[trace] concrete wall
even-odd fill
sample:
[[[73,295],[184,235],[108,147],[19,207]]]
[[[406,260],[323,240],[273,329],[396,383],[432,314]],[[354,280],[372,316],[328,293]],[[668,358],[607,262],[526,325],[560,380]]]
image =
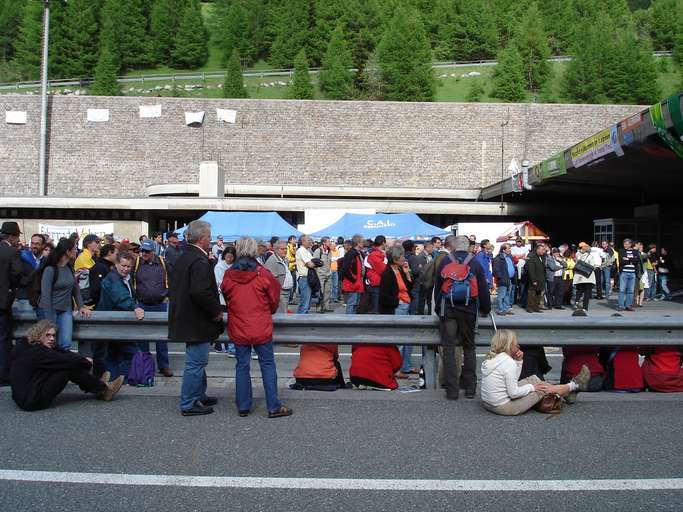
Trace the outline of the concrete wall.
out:
[[[632,106],[519,104],[483,104],[295,101],[276,100],[210,100],[175,98],[144,98],[74,97],[54,96],[50,102],[49,170],[48,189],[51,196],[104,196],[143,197],[148,185],[175,183],[198,183],[200,160],[219,159],[226,172],[226,183],[345,185],[462,188],[479,188],[499,180],[501,172],[501,122],[509,115],[510,122],[505,134],[505,169],[511,157],[537,162],[579,141],[639,109]],[[27,110],[27,125],[9,125],[0,120],[0,196],[35,195],[38,191],[40,100],[36,96],[4,95],[0,97],[0,117],[5,110]],[[203,129],[185,126],[184,111],[207,111]],[[105,123],[86,122],[88,108],[110,108],[110,121]],[[145,104],[162,104],[162,118],[140,119],[138,106]],[[218,122],[215,108],[230,108],[238,111],[236,124]]]

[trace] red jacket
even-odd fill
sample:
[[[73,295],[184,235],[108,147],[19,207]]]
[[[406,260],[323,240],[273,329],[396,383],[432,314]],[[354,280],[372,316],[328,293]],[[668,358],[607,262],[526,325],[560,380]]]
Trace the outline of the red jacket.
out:
[[[367,262],[368,266],[366,272],[366,277],[370,286],[376,287],[380,286],[381,276],[386,267],[386,257],[385,252],[375,246],[367,256]]]
[[[683,370],[681,367],[681,352],[675,347],[657,347],[652,354],[648,355],[642,365],[642,371],[644,379],[648,387],[653,391],[666,392],[683,392]]]
[[[596,346],[590,347],[578,346],[576,347],[563,347],[564,360],[565,378],[569,380],[576,376],[580,372],[582,365],[586,365],[590,371],[591,377],[605,374],[604,369],[598,358],[599,348]]]
[[[228,309],[228,333],[230,341],[236,344],[243,345],[264,344],[272,341],[272,335],[273,329],[272,316],[278,309],[281,286],[272,273],[252,260],[240,259],[225,274],[221,287]]]
[[[349,372],[350,377],[357,377],[365,379],[391,389],[395,389],[399,386],[393,375],[400,369],[402,362],[402,358],[396,346],[390,345],[354,345],[352,348],[352,357],[351,366]]]
[[[358,251],[352,248],[345,256],[342,273],[342,292],[347,293],[364,293],[363,274],[363,268],[362,257]]]

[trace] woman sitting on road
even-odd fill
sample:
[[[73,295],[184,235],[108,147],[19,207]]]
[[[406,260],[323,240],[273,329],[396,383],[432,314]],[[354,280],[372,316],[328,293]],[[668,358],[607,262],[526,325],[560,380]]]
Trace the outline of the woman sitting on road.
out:
[[[683,355],[680,347],[670,346],[652,348],[644,349],[642,351],[646,358],[642,366],[642,372],[647,388],[652,391],[663,392],[683,392],[683,370],[681,367],[683,363]]]
[[[301,346],[299,363],[294,371],[294,376],[297,382],[289,387],[293,389],[304,389],[328,391],[333,391],[337,389],[342,389],[346,387],[341,366],[338,360],[338,346],[325,344],[305,344]]]
[[[228,338],[236,345],[236,400],[239,417],[246,417],[252,408],[252,391],[250,371],[250,358],[252,347],[256,352],[260,366],[269,418],[275,418],[292,415],[292,409],[282,405],[278,398],[277,385],[277,377],[272,340],[273,328],[272,316],[278,309],[281,288],[279,283],[268,270],[259,264],[256,259],[258,250],[255,240],[249,237],[243,237],[236,244],[236,260],[232,266],[225,274],[221,287],[228,308]]]
[[[397,388],[398,384],[395,377],[402,364],[402,357],[395,345],[353,345],[352,350],[352,358],[349,372],[351,383],[361,389],[371,389],[389,391]]]
[[[93,393],[99,400],[110,401],[119,390],[124,380],[123,376],[108,384],[109,372],[107,372],[99,379],[91,374],[92,360],[57,346],[57,330],[55,324],[47,320],[40,320],[29,330],[26,342],[20,340],[13,350],[10,377],[13,401],[21,408],[28,411],[44,409],[50,406],[55,397],[61,393],[69,381],[74,382],[85,392]]]
[[[522,414],[532,408],[547,394],[554,393],[566,398],[568,403],[575,403],[577,391],[586,391],[590,377],[590,370],[584,365],[579,374],[567,384],[553,385],[543,381],[534,375],[518,381],[522,366],[524,354],[520,349],[515,332],[510,330],[498,330],[493,337],[490,350],[486,356],[486,360],[482,364],[482,381],[481,390],[482,404],[484,408],[496,414],[512,416]]]

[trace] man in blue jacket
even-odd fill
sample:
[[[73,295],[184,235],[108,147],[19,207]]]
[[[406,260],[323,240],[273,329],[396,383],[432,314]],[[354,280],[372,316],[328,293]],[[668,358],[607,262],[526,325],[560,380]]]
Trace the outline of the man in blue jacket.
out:
[[[435,274],[435,309],[440,318],[440,327],[443,355],[444,382],[446,390],[446,397],[451,400],[458,400],[459,394],[460,368],[456,366],[455,346],[463,346],[463,380],[466,398],[474,398],[476,390],[476,381],[475,326],[477,307],[480,313],[485,316],[489,314],[491,306],[489,289],[484,270],[476,259],[472,259],[469,252],[470,242],[469,237],[449,235],[444,243],[451,254],[441,260]],[[455,261],[469,265],[471,272],[477,280],[478,294],[477,300],[470,300],[467,304],[451,303],[442,296],[442,288],[444,281],[442,274],[445,267]]]
[[[489,290],[493,288],[492,257],[493,246],[488,239],[485,239],[480,242],[481,251],[475,255],[475,259],[483,269],[487,284]]]
[[[144,310],[137,306],[132,287],[130,276],[133,265],[134,257],[128,252],[117,253],[116,263],[113,269],[102,281],[99,301],[96,310],[101,311],[133,311],[137,320],[142,320],[144,316]],[[127,377],[133,355],[139,350],[136,343],[110,343],[107,350],[106,363],[107,369],[111,374],[112,379],[116,379],[120,375]]]

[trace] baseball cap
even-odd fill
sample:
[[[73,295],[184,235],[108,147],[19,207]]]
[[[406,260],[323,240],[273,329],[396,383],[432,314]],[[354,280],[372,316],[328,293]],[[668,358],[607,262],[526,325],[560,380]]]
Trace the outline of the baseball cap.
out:
[[[221,241],[223,240],[223,236],[222,235],[218,235],[217,238],[217,240],[221,240]]]
[[[145,239],[140,246],[140,250],[143,251],[155,251],[155,245],[153,241],[149,239]]]

